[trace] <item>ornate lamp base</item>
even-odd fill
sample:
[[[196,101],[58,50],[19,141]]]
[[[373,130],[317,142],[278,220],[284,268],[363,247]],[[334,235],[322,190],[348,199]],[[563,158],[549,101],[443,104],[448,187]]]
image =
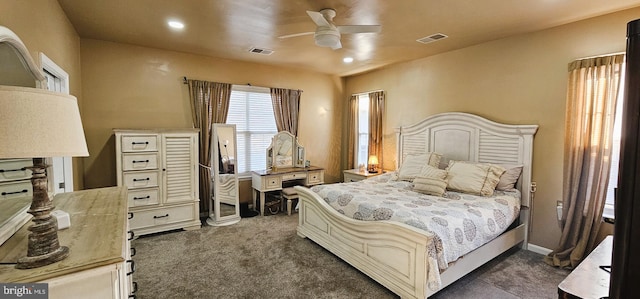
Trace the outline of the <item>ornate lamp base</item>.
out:
[[[29,269],[36,268],[54,263],[64,259],[69,255],[69,251],[68,247],[63,246],[59,246],[55,251],[42,255],[29,257],[31,256],[21,257],[16,265],[16,269]]]
[[[34,224],[27,229],[31,232],[28,237],[28,249],[27,256],[19,259],[16,265],[16,269],[26,269],[35,268],[51,264],[64,259],[69,255],[69,248],[59,245],[57,230],[58,232],[57,220],[49,214],[53,208],[54,208],[48,195],[47,188],[46,166],[43,158],[33,158],[32,176],[31,180],[33,188],[33,197],[31,206],[28,212],[34,216],[33,220]]]

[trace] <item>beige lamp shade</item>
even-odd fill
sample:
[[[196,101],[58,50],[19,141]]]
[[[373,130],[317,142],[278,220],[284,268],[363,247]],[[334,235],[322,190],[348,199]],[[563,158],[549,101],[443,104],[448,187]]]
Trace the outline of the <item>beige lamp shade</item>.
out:
[[[89,156],[78,106],[76,98],[69,95],[33,88],[6,86],[0,86],[0,158],[23,158],[46,157]]]
[[[378,158],[376,155],[371,155],[370,157],[369,155],[368,164],[374,165],[377,165],[379,163]]]

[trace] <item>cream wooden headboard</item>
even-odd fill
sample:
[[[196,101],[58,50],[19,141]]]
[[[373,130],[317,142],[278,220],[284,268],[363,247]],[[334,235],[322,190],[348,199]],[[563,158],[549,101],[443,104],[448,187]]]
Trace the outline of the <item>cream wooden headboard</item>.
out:
[[[448,112],[431,116],[415,124],[403,127],[397,129],[398,141],[397,145],[398,161],[397,165],[401,165],[406,155],[430,152],[436,152],[443,155],[442,163],[446,163],[450,160],[457,160],[499,164],[523,165],[523,171],[516,187],[522,192],[522,206],[530,207],[531,171],[533,143],[533,137],[539,125],[511,125],[497,123],[473,114],[454,112]]]

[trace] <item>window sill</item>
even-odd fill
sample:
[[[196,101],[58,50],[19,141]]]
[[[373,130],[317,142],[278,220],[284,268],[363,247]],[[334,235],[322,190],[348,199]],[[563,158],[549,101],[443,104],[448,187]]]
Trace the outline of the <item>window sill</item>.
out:
[[[615,219],[614,206],[610,204],[605,204],[602,217],[605,219],[605,222],[612,223],[613,223],[614,219]]]

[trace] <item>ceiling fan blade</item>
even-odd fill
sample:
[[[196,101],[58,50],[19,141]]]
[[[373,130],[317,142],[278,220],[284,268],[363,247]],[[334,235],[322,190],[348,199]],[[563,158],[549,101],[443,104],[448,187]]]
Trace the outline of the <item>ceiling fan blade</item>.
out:
[[[337,30],[338,29],[340,33],[346,34],[365,33],[378,33],[382,30],[380,25],[340,25],[342,26],[337,26]]]
[[[314,32],[304,32],[302,33],[290,34],[288,35],[278,36],[279,39],[285,39],[295,37],[301,36],[310,35],[314,34]]]
[[[331,46],[332,50],[336,50],[342,48],[342,45],[340,41],[338,40],[336,44],[332,47]]]
[[[325,26],[330,27],[331,25],[325,18],[322,13],[313,11],[307,11],[307,13],[311,18],[316,25],[319,26]]]

